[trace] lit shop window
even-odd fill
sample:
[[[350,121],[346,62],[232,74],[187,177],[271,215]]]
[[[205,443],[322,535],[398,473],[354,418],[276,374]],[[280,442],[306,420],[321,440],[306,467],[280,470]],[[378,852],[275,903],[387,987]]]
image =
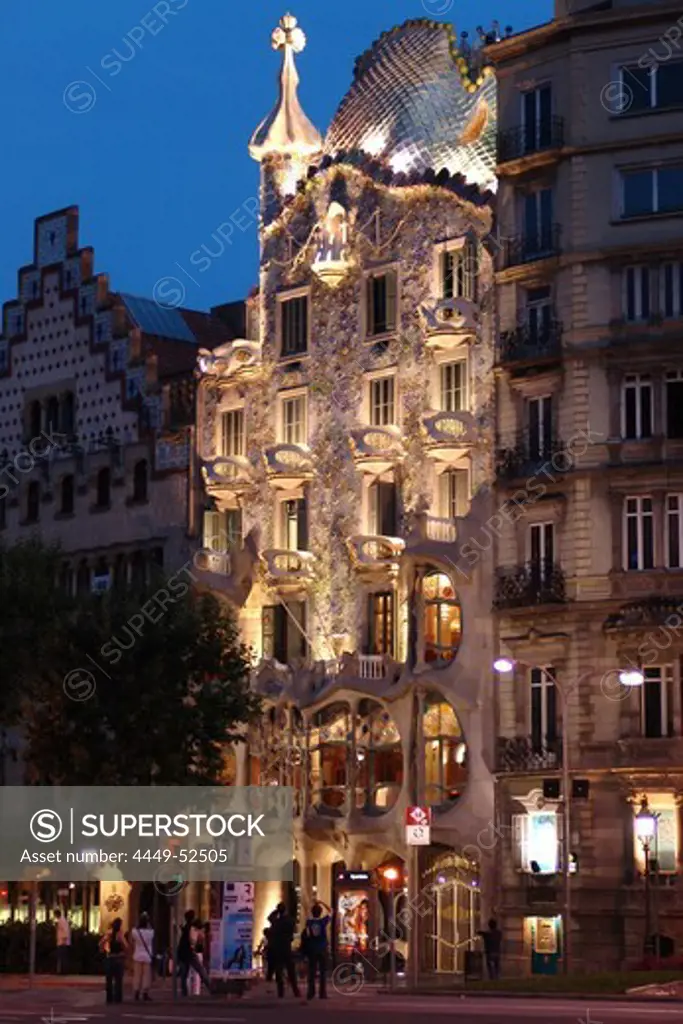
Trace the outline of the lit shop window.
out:
[[[678,831],[677,810],[673,795],[663,794],[661,795],[648,795],[648,807],[655,821],[655,833],[650,845],[649,853],[651,870],[666,873],[672,873],[676,871],[678,855]],[[643,844],[636,834],[634,836],[634,856],[637,869],[644,874],[645,868],[645,855]]]
[[[515,816],[515,832],[517,837],[519,864],[522,870],[536,874],[554,874],[558,869],[558,821],[554,810],[529,813]]]

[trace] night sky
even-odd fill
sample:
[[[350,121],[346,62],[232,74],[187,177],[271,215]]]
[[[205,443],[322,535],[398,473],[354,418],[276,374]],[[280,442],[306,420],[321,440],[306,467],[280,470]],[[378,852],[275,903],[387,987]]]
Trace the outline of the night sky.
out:
[[[241,207],[233,222],[239,224],[220,258],[194,284],[188,280],[185,305],[201,309],[243,296],[257,280],[257,237],[253,209],[258,187],[258,166],[246,153],[251,132],[275,103],[280,56],[270,48],[270,34],[286,8],[280,0],[239,3],[229,0],[99,0],[70,0],[63,4],[44,0],[4,1],[0,14],[3,56],[0,73],[4,129],[0,258],[0,302],[16,296],[16,269],[32,259],[33,221],[36,216],[73,204],[80,206],[80,243],[94,247],[96,270],[108,272],[112,289],[151,296],[156,282],[168,274],[181,276],[177,264],[190,269],[189,255],[205,243],[216,249],[212,234]],[[489,0],[463,6],[448,0],[349,0],[345,4],[297,0],[290,9],[307,35],[309,45],[296,60],[301,80],[299,94],[305,111],[323,134],[351,81],[354,60],[385,30],[408,19],[424,17],[453,22],[459,32],[496,19],[518,32],[552,17],[550,0],[524,0],[511,9]]]

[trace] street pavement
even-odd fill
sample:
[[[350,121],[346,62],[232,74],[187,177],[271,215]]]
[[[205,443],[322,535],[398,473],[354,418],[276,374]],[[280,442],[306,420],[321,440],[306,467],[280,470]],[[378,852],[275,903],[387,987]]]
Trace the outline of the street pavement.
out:
[[[679,1003],[574,999],[445,995],[417,996],[383,993],[368,988],[353,996],[332,993],[328,1000],[304,1004],[290,996],[282,1000],[261,995],[240,999],[224,997],[200,997],[169,1003],[167,994],[159,993],[156,1002],[136,1003],[130,997],[120,1006],[105,1006],[103,991],[91,990],[85,992],[41,991],[18,993],[0,992],[0,1024],[98,1024],[111,1021],[124,1024],[253,1024],[305,1024],[306,1018],[320,1024],[321,1013],[335,1016],[343,1014],[355,1024],[378,1024],[376,1016],[390,1017],[390,1024],[413,1024],[416,1017],[442,1018],[464,1024],[501,1024],[505,1021],[541,1024],[672,1024],[683,1019],[683,1005]]]

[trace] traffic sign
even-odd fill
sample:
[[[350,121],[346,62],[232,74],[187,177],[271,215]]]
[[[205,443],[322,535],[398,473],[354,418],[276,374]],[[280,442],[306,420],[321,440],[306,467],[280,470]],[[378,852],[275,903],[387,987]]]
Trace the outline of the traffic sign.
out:
[[[431,839],[431,809],[427,807],[414,806],[407,808],[405,822],[406,844],[413,846],[430,845]]]

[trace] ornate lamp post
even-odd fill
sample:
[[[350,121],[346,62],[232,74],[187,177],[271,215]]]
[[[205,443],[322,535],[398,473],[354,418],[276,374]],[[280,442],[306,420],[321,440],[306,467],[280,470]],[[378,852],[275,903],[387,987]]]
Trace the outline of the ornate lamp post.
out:
[[[397,868],[389,866],[382,871],[383,877],[389,884],[390,922],[389,926],[390,942],[390,990],[395,989],[396,971],[396,922],[394,885],[399,876],[399,872]]]
[[[649,807],[646,795],[641,801],[641,808],[635,816],[635,833],[641,844],[643,850],[645,862],[645,936],[644,949],[646,953],[658,953],[658,936],[653,940],[652,931],[651,882],[650,884],[651,872],[650,852],[657,833],[657,823],[656,816]]]

